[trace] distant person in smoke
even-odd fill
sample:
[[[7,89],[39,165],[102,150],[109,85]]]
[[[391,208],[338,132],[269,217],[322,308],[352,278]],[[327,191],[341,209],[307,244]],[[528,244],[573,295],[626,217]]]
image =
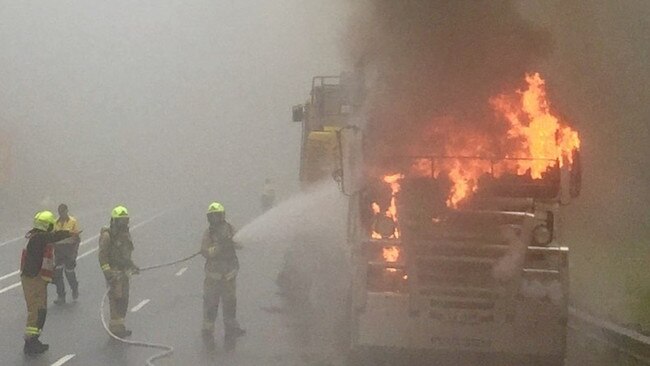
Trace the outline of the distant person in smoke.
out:
[[[57,295],[57,299],[53,302],[58,305],[66,304],[66,293],[64,277],[64,273],[71,290],[73,300],[77,299],[79,295],[78,288],[78,280],[75,272],[76,262],[80,241],[79,232],[80,234],[79,226],[75,217],[69,215],[68,206],[62,202],[58,207],[59,218],[57,220],[54,227],[54,232],[63,231],[68,231],[77,234],[56,244],[54,253],[55,259],[54,284],[56,285]]]
[[[265,181],[261,198],[261,203],[262,211],[265,212],[270,209],[274,206],[276,197],[275,194],[275,190],[271,179],[267,178]]]
[[[203,319],[202,333],[205,338],[210,339],[214,337],[214,330],[220,302],[223,306],[222,313],[226,338],[234,338],[244,335],[245,331],[240,326],[236,318],[237,301],[236,296],[236,279],[239,268],[239,263],[236,251],[240,246],[233,241],[235,231],[232,225],[226,221],[224,206],[216,201],[208,206],[207,217],[209,226],[204,232],[201,245],[201,253],[206,260],[204,268],[205,273],[203,305]]]
[[[41,343],[39,339],[46,320],[47,310],[47,285],[52,279],[54,268],[54,243],[78,235],[68,231],[53,232],[56,221],[54,214],[49,211],[41,211],[36,214],[33,220],[33,229],[26,234],[28,242],[22,253],[20,270],[21,274],[21,282],[28,312],[24,338],[24,354],[33,355],[43,353],[49,349],[49,345]]]
[[[139,269],[133,262],[131,258],[134,247],[129,230],[129,215],[127,209],[122,206],[116,206],[111,213],[110,226],[102,228],[99,240],[99,262],[109,288],[108,294],[110,309],[110,317],[109,330],[118,337],[123,338],[129,336],[133,333],[125,327],[125,317],[128,309],[129,297],[129,284],[131,275],[139,273]]]

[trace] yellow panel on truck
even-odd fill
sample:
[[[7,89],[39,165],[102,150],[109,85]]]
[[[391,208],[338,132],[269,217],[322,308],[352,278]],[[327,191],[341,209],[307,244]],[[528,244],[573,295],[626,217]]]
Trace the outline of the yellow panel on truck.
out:
[[[339,169],[339,165],[340,157],[337,134],[339,128],[335,127],[324,127],[322,131],[313,131],[308,134],[304,147],[303,154],[303,162],[301,172],[301,181],[304,183],[314,183],[320,180],[330,178],[335,171]]]

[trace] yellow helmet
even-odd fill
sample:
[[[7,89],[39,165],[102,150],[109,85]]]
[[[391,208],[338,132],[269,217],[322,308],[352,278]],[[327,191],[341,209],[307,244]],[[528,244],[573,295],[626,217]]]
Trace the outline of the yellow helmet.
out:
[[[111,218],[115,219],[118,218],[127,218],[129,217],[128,210],[123,206],[118,206],[113,209],[111,214]]]
[[[56,217],[52,212],[48,211],[42,211],[37,213],[34,217],[33,224],[33,228],[45,231],[49,231],[51,227],[55,225],[56,221]]]
[[[223,213],[225,212],[225,208],[224,207],[221,203],[215,202],[214,202],[209,205],[207,213]]]

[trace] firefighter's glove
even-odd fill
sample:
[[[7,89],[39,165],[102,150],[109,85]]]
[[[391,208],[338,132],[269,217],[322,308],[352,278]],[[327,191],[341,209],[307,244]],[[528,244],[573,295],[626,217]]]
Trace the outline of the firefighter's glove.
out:
[[[235,279],[237,275],[238,271],[239,270],[235,270],[237,269],[233,270],[224,275],[224,280],[229,281]]]
[[[216,256],[217,254],[217,247],[215,246],[208,248],[207,253],[209,258],[212,258]]]

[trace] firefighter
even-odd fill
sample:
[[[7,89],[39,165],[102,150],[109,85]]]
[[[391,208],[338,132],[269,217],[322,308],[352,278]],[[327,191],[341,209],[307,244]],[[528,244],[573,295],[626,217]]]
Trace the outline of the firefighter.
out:
[[[225,220],[225,208],[219,202],[214,202],[208,207],[207,218],[209,226],[204,233],[201,248],[201,253],[206,259],[205,268],[203,314],[204,318],[202,330],[203,337],[212,338],[214,333],[215,323],[217,316],[220,301],[223,307],[222,312],[226,338],[234,338],[244,335],[245,331],[239,325],[236,319],[236,278],[239,268],[239,263],[235,250],[240,248],[233,240],[234,227]]]
[[[64,272],[72,293],[73,300],[77,299],[79,294],[78,289],[78,283],[75,271],[77,254],[81,238],[77,235],[60,242],[55,247],[55,261],[54,282],[58,296],[54,303],[58,305],[66,304],[66,294],[64,276]],[[67,204],[61,203],[58,208],[59,217],[55,224],[54,230],[59,232],[63,230],[78,234],[80,233],[77,221],[74,217],[69,215]]]
[[[22,253],[21,264],[21,282],[28,312],[24,338],[24,353],[28,355],[40,354],[48,350],[50,345],[41,343],[39,338],[46,320],[47,308],[47,285],[52,279],[54,268],[54,243],[77,235],[68,231],[53,232],[56,221],[54,214],[49,211],[41,211],[36,214],[33,221],[33,229],[26,234],[28,242]]]
[[[110,226],[102,228],[99,240],[99,262],[109,288],[110,321],[109,330],[115,335],[121,338],[130,336],[132,332],[126,328],[124,323],[129,301],[129,280],[131,275],[139,273],[139,269],[133,262],[131,258],[134,247],[129,230],[129,215],[127,209],[122,206],[117,206],[112,211],[111,215]]]

